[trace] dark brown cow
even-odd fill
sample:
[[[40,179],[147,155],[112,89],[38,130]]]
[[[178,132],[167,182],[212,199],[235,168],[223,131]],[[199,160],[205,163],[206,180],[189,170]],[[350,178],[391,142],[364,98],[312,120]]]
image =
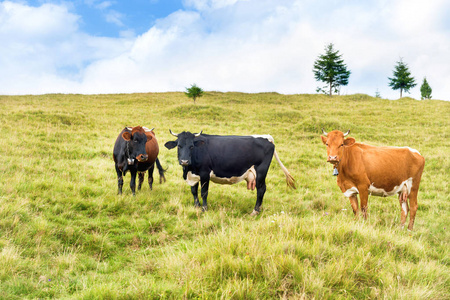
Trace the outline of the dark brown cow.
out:
[[[138,190],[140,190],[143,182],[146,170],[148,173],[148,181],[150,189],[152,190],[154,165],[156,163],[160,176],[160,184],[163,180],[165,181],[164,171],[157,157],[159,152],[159,146],[152,128],[151,130],[145,127],[138,126],[136,127],[128,127],[124,128],[117,138],[114,146],[113,155],[116,170],[118,178],[118,193],[122,195],[123,177],[129,170],[131,174],[130,188],[135,196],[136,174],[139,173],[139,181]]]
[[[327,134],[323,129],[322,141],[327,147],[327,161],[335,166],[337,173],[337,183],[344,194],[349,199],[355,215],[359,213],[357,194],[359,194],[363,216],[367,219],[367,204],[369,195],[385,197],[398,194],[401,211],[401,225],[404,226],[409,210],[410,214],[409,230],[413,229],[416,212],[418,207],[417,196],[425,161],[417,150],[407,147],[377,147],[355,142],[355,138],[347,137],[349,130],[345,134],[337,129]],[[409,197],[409,209],[407,201]]]

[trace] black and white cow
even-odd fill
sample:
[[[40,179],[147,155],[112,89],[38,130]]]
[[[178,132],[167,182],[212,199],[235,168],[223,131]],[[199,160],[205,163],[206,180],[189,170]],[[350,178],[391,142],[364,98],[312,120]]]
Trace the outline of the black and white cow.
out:
[[[274,156],[285,174],[287,183],[291,188],[295,188],[295,183],[293,178],[280,160],[274,146],[274,139],[269,135],[237,136],[229,136],[209,135],[200,133],[196,134],[188,132],[184,132],[176,134],[169,130],[171,134],[177,137],[177,140],[168,142],[164,145],[169,149],[178,148],[178,160],[183,169],[183,177],[191,187],[191,191],[194,197],[194,206],[200,206],[198,195],[198,191],[199,181],[201,184],[201,195],[203,202],[203,210],[207,211],[207,200],[209,184],[210,180],[219,184],[232,184],[247,180],[247,188],[252,190],[257,189],[257,200],[252,215],[258,214],[260,210],[266,189],[266,185],[265,181],[272,158]]]

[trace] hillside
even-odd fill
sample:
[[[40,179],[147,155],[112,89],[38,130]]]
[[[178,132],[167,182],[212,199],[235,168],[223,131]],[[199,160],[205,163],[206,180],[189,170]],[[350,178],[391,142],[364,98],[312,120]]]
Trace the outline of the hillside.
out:
[[[208,92],[195,104],[182,93],[85,95],[0,96],[1,134],[0,175],[0,299],[65,298],[82,299],[215,298],[232,299],[297,298],[327,298],[450,299],[449,175],[450,171],[450,102],[404,99],[393,101],[362,95],[345,96],[258,94]],[[426,159],[419,195],[419,206],[413,233],[400,228],[400,209],[397,197],[369,197],[369,220],[355,220],[348,200],[341,193],[332,174],[332,166],[326,163],[326,150],[320,139],[321,127],[327,130],[351,130],[351,135],[358,141],[374,145],[407,146],[417,149]],[[189,186],[184,183],[175,150],[168,151],[163,144],[174,139],[168,129],[213,134],[272,134],[280,158],[296,180],[297,190],[289,190],[278,164],[273,160],[269,171],[262,213],[255,218],[250,216],[256,200],[256,192],[247,191],[245,184],[222,186],[211,183],[208,200],[209,211],[204,213],[194,208]],[[133,198],[129,187],[130,175],[126,175],[122,197],[117,195],[117,181],[112,154],[115,139],[125,125],[154,126],[160,147],[160,160],[166,172],[167,183],[160,184],[156,173],[152,192],[145,181],[142,190]]]

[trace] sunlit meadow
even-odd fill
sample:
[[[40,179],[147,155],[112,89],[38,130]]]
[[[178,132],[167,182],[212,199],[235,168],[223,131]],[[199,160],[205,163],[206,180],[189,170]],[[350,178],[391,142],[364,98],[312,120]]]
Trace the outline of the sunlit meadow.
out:
[[[208,92],[195,104],[182,93],[101,95],[0,96],[0,299],[38,299],[48,298],[81,299],[243,299],[450,299],[450,204],[449,200],[450,150],[450,101],[419,101],[408,98],[392,101],[361,95],[338,96],[222,93]],[[326,150],[320,139],[321,128],[348,130],[357,141],[375,145],[409,146],[418,150],[426,159],[419,195],[419,207],[413,232],[400,228],[400,207],[396,197],[369,197],[369,219],[355,219],[349,203],[338,188],[330,165],[326,163]],[[231,186],[210,185],[209,212],[203,213],[194,207],[190,188],[183,181],[175,150],[169,151],[162,145],[175,138],[169,134],[169,128],[176,132],[185,131],[235,135],[272,134],[278,154],[296,180],[297,190],[288,189],[282,172],[275,161],[270,167],[262,213],[256,217],[250,216],[256,201],[256,191],[247,191],[245,183]],[[160,146],[160,160],[166,171],[167,182],[160,185],[157,172],[152,192],[146,183],[134,198],[129,187],[129,175],[125,176],[124,195],[117,196],[117,181],[112,154],[115,139],[124,126],[132,125],[154,127]]]

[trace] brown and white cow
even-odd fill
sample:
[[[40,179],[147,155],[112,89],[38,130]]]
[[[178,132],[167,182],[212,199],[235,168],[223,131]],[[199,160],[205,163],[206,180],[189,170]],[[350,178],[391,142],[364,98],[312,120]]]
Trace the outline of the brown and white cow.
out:
[[[335,130],[328,133],[322,129],[323,133],[321,139],[327,147],[327,162],[332,163],[337,171],[337,183],[344,194],[349,200],[356,216],[359,212],[357,194],[359,194],[363,216],[367,219],[367,204],[369,195],[385,197],[398,194],[401,211],[401,225],[404,226],[409,210],[410,214],[409,230],[413,229],[416,212],[418,207],[417,196],[425,161],[417,150],[407,147],[377,147],[355,142],[355,139],[350,137],[346,138],[350,131],[345,133]]]

